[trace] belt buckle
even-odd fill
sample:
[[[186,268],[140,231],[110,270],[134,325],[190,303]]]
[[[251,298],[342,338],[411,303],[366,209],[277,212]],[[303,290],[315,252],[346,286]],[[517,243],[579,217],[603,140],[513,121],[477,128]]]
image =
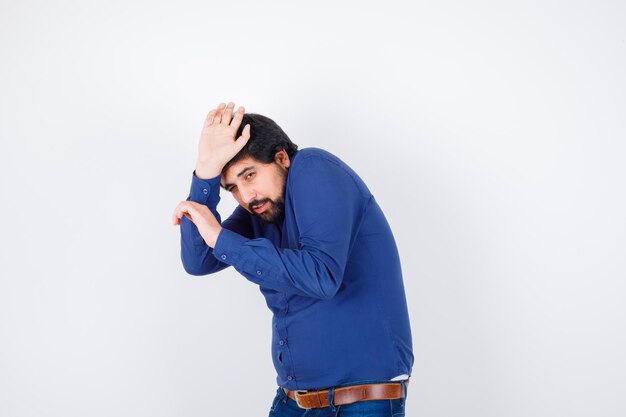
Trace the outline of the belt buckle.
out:
[[[294,393],[297,405],[301,408],[305,409],[309,409],[309,407],[307,407],[303,406],[300,402],[300,394],[305,394],[308,392],[305,390],[295,390]]]

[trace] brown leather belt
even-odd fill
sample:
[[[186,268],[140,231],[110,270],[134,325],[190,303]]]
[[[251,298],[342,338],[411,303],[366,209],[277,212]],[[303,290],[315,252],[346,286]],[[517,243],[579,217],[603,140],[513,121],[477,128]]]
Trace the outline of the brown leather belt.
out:
[[[392,383],[366,384],[335,388],[333,405],[340,405],[349,404],[361,401],[376,400],[386,400],[404,398],[405,394],[401,383],[396,382]],[[299,407],[306,409],[329,407],[329,390],[297,391],[293,391],[283,388],[286,395],[297,403]],[[409,384],[409,380],[405,380],[405,386]]]

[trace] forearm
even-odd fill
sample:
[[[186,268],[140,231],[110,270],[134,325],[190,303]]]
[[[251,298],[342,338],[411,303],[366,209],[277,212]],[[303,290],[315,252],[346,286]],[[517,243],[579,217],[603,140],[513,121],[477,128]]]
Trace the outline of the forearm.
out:
[[[324,253],[312,247],[300,249],[290,249],[278,248],[269,240],[264,238],[256,239],[248,239],[229,230],[222,230],[217,240],[213,255],[218,261],[231,265],[247,279],[261,286],[286,293],[321,299],[330,299],[335,295],[342,281],[345,263]],[[345,258],[347,255],[344,250],[334,251],[338,258]]]
[[[228,264],[218,261],[213,255],[213,248],[206,243],[193,222],[185,217],[183,217],[180,224],[181,240],[181,259],[184,269],[188,274],[198,276],[205,275],[217,272],[229,266]]]
[[[188,218],[183,216],[180,223],[181,243],[181,259],[185,270],[192,275],[204,275],[224,269],[228,265],[222,264],[212,256],[212,247],[207,244],[212,242],[205,242],[197,226]],[[208,179],[202,178],[202,172],[199,176],[197,171],[193,171],[189,195],[186,200],[207,206],[219,223],[221,218],[217,208],[220,198],[219,177],[215,176]]]

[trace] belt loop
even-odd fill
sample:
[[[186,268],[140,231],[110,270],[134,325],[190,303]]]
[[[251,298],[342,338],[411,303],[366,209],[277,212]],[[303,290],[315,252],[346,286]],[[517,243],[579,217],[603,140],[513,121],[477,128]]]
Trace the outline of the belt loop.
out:
[[[402,380],[400,381],[403,389],[403,397],[406,398],[407,396],[407,389],[406,385],[405,380]]]
[[[336,388],[333,387],[329,388],[328,397],[329,405],[332,412],[334,413],[336,412],[336,408],[334,404],[334,395],[335,389]]]

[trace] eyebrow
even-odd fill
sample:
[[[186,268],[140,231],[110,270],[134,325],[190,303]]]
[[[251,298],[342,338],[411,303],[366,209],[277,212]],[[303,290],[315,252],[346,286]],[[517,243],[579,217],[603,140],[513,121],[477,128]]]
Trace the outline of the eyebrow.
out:
[[[253,165],[245,167],[235,176],[238,178],[242,175],[247,171],[251,169],[253,169],[256,167]],[[226,190],[232,186],[236,185],[234,184],[228,183],[221,186]]]

